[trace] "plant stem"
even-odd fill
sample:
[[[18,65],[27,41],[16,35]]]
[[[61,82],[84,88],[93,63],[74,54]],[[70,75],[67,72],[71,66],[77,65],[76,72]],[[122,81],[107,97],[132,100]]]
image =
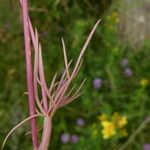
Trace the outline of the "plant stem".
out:
[[[23,18],[24,35],[25,49],[26,68],[27,83],[28,89],[28,94],[29,108],[30,116],[31,116],[35,115],[34,98],[34,89],[33,80],[32,65],[31,58],[30,41],[29,27],[28,12],[28,1],[26,0],[22,0],[22,4]],[[32,118],[31,121],[31,126],[32,140],[34,149],[37,149],[38,145],[37,134],[37,129],[36,125],[35,118]]]
[[[52,124],[51,117],[47,116],[44,118],[43,132],[42,136],[42,140],[38,150],[48,150],[49,143],[51,135],[52,128]]]

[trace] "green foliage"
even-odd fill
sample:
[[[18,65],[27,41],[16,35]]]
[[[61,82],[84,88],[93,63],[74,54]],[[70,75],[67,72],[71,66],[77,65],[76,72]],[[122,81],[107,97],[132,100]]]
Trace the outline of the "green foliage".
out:
[[[150,89],[150,41],[147,40],[141,49],[132,48],[129,44],[124,43],[120,40],[118,30],[120,16],[117,3],[111,4],[109,0],[94,1],[86,0],[82,1],[78,0],[74,1],[65,0],[61,1],[44,0],[43,2],[38,0],[30,2],[30,12],[33,23],[39,30],[39,34],[43,49],[43,54],[47,81],[50,81],[57,71],[60,75],[64,68],[62,48],[60,38],[64,36],[69,59],[76,58],[83,43],[87,35],[98,18],[102,18],[102,23],[98,28],[88,48],[84,58],[83,65],[76,82],[81,82],[82,79],[86,77],[87,81],[83,89],[84,94],[73,103],[64,108],[60,109],[53,121],[53,129],[50,149],[55,150],[91,150],[118,149],[125,142],[141,123],[150,113],[149,109],[150,103],[149,99],[150,95],[149,91]],[[20,11],[18,3],[13,1],[12,4],[2,2],[0,6],[0,71],[1,69],[0,78],[1,82],[0,87],[0,135],[0,144],[11,128],[27,117],[28,110],[27,97],[23,94],[26,90],[23,42],[23,36],[21,18],[19,17]],[[116,112],[126,115],[128,120],[126,127],[128,134],[126,137],[122,137],[118,134],[114,137],[107,139],[103,139],[101,122],[96,118],[101,114],[106,114],[109,116]],[[30,130],[28,124],[19,128],[9,139],[6,145],[6,149],[16,150],[21,148],[22,150],[31,149],[31,136],[24,134]],[[127,148],[129,150],[135,149],[140,150],[144,143],[150,143],[149,129],[148,124],[137,136]],[[66,144],[61,143],[60,137],[64,133],[75,134],[79,136],[79,141],[75,144],[70,142]],[[93,86],[93,81],[96,77],[102,79],[102,83],[99,89],[96,90]],[[83,118],[85,121],[85,125],[80,127],[76,123],[77,118]],[[146,85],[141,84],[141,79],[147,79]],[[128,60],[128,64],[122,64],[124,59]],[[42,120],[38,119],[40,129]],[[130,75],[126,69],[132,71]]]

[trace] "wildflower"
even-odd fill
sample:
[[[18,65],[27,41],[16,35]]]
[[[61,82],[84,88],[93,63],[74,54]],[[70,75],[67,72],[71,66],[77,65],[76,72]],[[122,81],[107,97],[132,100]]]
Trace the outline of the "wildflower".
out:
[[[70,140],[73,144],[77,143],[79,141],[79,137],[78,136],[74,134],[75,135],[71,135]]]
[[[125,116],[121,117],[118,121],[118,127],[120,128],[124,127],[127,123],[127,118],[128,117]]]
[[[105,139],[107,139],[115,135],[116,133],[115,127],[114,123],[113,123],[109,121],[104,121],[100,124],[102,124],[103,128],[102,132],[104,140]]]
[[[126,68],[124,71],[124,75],[127,77],[131,77],[132,75],[133,74],[131,69],[130,68]]]
[[[123,127],[127,124],[127,117],[125,116],[121,117],[120,117],[117,122],[117,124],[118,128],[122,128]]]
[[[125,116],[118,115],[120,114],[116,112],[115,114],[114,112],[113,119],[117,127],[120,128],[124,127],[127,123],[127,117]]]
[[[102,85],[103,81],[103,80],[99,78],[95,78],[93,81],[93,85],[94,89],[98,90]]]
[[[83,118],[79,118],[76,120],[76,124],[79,126],[84,126],[85,124],[85,122]]]
[[[97,120],[104,121],[108,118],[107,117],[106,114],[102,113],[104,114],[102,114],[97,117],[99,119]]]
[[[150,80],[146,79],[142,79],[140,82],[140,84],[142,87],[146,87],[150,82]]]
[[[61,135],[60,139],[63,144],[64,144],[68,143],[70,139],[70,135],[66,133],[65,133]]]
[[[125,67],[129,64],[129,60],[126,58],[124,58],[121,62],[121,66],[124,67]]]
[[[143,146],[144,150],[150,150],[150,144],[144,144]]]

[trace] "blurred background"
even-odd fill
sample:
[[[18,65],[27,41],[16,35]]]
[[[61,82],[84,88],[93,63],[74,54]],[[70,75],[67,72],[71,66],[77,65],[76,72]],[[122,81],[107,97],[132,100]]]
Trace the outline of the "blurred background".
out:
[[[125,145],[127,150],[150,150],[150,126],[149,122],[150,110],[150,20],[150,0],[54,0],[30,0],[30,5],[29,9],[32,22],[34,26],[38,28],[40,40],[42,44],[44,64],[47,82],[50,83],[55,73],[61,74],[64,68],[63,55],[60,37],[64,37],[67,49],[69,59],[76,59],[85,40],[91,29],[98,19],[102,19],[90,43],[84,56],[83,64],[78,76],[77,83],[86,77],[87,80],[83,88],[84,94],[72,103],[58,111],[55,116],[53,122],[53,129],[50,150],[103,150],[107,149],[114,150],[119,150],[132,135],[131,142]],[[25,65],[23,35],[21,11],[19,3],[19,0],[0,0],[0,94],[0,146],[9,130],[28,116],[28,107],[27,96],[23,94],[26,90]],[[29,124],[26,123],[11,135],[5,146],[5,150],[28,150],[32,149],[31,142],[31,135],[24,135],[30,131]],[[40,130],[43,121],[40,117],[37,121]]]

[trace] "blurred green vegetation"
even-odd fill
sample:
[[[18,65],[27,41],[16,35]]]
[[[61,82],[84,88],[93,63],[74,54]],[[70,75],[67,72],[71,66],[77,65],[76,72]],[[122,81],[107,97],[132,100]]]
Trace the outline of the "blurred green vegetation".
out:
[[[65,40],[69,59],[76,58],[89,32],[97,20],[101,17],[102,21],[92,39],[84,57],[84,61],[77,80],[79,82],[86,77],[87,81],[83,89],[84,94],[74,102],[58,111],[53,121],[53,129],[50,149],[55,150],[89,150],[93,149],[97,150],[114,149],[118,149],[135,131],[144,120],[149,116],[150,96],[150,41],[147,39],[141,48],[133,48],[130,44],[122,42],[119,37],[118,28],[120,19],[119,6],[121,6],[118,1],[104,0],[82,0],[73,1],[69,0],[49,0],[37,1],[30,1],[30,15],[34,26],[36,26],[39,32],[40,40],[42,44],[43,54],[47,81],[49,83],[56,72],[60,74],[64,68],[62,48],[60,38],[63,36]],[[19,2],[6,0],[0,0],[0,7],[0,82],[1,80],[0,89],[0,146],[4,138],[11,128],[28,116],[28,109],[27,96],[23,94],[26,90],[26,85],[24,51],[21,12]],[[127,136],[121,136],[119,132],[107,139],[103,139],[102,128],[101,121],[96,118],[103,113],[110,117],[116,112],[127,117],[127,123],[125,127],[127,132]],[[16,150],[21,149],[23,150],[32,149],[30,135],[25,135],[30,129],[27,123],[14,132],[6,143],[5,150]],[[144,143],[150,143],[149,127],[148,123],[127,148],[129,150],[141,150]],[[62,134],[75,135],[79,137],[79,141],[74,144],[70,142],[64,144],[61,140]],[[86,122],[83,126],[76,125],[76,119],[81,118]],[[103,81],[98,87],[93,83],[95,79]],[[42,120],[38,119],[40,129]]]

